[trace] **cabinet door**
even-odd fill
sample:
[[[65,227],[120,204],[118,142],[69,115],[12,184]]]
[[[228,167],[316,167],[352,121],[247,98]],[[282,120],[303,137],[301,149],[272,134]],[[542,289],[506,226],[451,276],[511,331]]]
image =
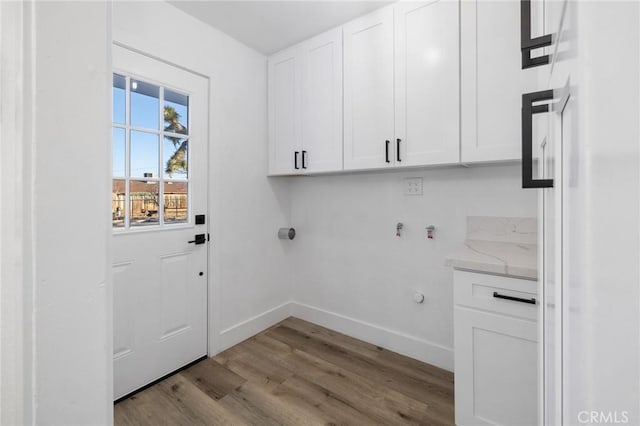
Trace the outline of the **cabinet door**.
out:
[[[488,162],[520,159],[521,153],[520,115],[522,94],[538,90],[537,74],[542,67],[537,67],[521,70],[520,31],[520,2],[512,1],[507,2],[477,0],[461,2],[461,87],[462,91],[461,162]],[[535,34],[542,33],[541,29],[531,28]]]
[[[301,56],[298,48],[286,50],[276,54],[269,59],[268,64],[269,150],[269,175],[290,174],[296,172],[294,168],[294,151],[300,151],[301,129],[300,111],[301,99],[300,89],[301,67]]]
[[[342,157],[343,153],[342,136],[342,35],[341,28],[321,35],[303,43],[302,91],[302,144],[304,152],[304,160],[305,172],[325,172],[342,170]]]
[[[537,425],[537,367],[537,322],[455,306],[454,310],[455,332],[454,342],[455,346],[455,418],[457,426],[474,425]]]
[[[393,8],[386,7],[349,23],[343,27],[344,45],[344,168],[348,170],[378,168],[393,165],[394,111],[394,97],[393,12]],[[389,153],[388,162],[385,153],[388,144]]]
[[[460,145],[459,130],[459,2],[438,0],[429,2],[397,2],[394,12],[395,20],[395,139],[393,149],[397,166],[411,166],[459,162]]]

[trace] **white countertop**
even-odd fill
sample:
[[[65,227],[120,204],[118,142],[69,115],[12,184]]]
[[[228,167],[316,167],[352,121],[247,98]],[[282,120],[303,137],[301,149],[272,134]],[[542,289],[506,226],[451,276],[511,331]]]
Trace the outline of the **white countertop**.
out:
[[[496,274],[537,280],[537,244],[475,240],[467,240],[461,249],[446,258],[446,264],[457,269]]]

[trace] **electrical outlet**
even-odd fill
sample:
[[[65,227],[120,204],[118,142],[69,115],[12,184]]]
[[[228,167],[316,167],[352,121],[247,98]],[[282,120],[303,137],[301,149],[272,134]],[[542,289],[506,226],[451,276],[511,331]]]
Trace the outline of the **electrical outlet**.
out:
[[[419,196],[423,195],[423,178],[419,177],[414,178],[404,178],[404,188],[405,186],[404,194],[407,195],[419,195]]]

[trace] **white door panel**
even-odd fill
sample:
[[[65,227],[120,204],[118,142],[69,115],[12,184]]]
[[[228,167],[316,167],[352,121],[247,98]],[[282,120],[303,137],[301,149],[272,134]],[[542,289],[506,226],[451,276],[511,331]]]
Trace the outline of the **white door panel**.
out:
[[[294,172],[294,151],[298,151],[298,162],[301,143],[301,136],[300,115],[301,105],[300,82],[302,70],[300,50],[296,47],[279,53],[270,58],[268,63],[269,101],[269,175],[289,174]]]
[[[521,94],[538,91],[538,76],[543,67],[521,70],[520,31],[520,3],[513,1],[494,1],[476,0],[461,2],[461,93],[462,97],[461,114],[461,159],[462,163],[513,160],[520,160],[521,153],[520,114]],[[534,20],[531,31],[536,35],[542,31],[541,20]],[[534,2],[534,13],[537,9],[538,2]]]
[[[200,277],[198,272],[206,272],[206,247],[189,245],[186,238],[193,237],[193,228],[180,231],[157,231],[158,234],[166,232],[171,235],[151,235],[157,233],[153,231],[136,234],[114,236],[114,256],[116,261],[128,255],[132,260],[125,263],[117,263],[114,268],[114,309],[114,400],[207,354],[206,274]],[[173,242],[174,237],[184,241]],[[142,249],[143,253],[134,253]]]
[[[119,358],[127,354],[133,350],[134,344],[135,329],[137,325],[135,322],[128,322],[128,312],[133,312],[139,303],[136,299],[136,284],[139,280],[134,274],[137,268],[132,268],[133,262],[125,262],[113,265],[114,308],[114,357]]]
[[[343,27],[344,48],[344,170],[375,168],[393,165],[391,145],[389,147],[389,162],[385,161],[385,145],[392,143],[394,136],[394,62],[393,43],[394,35],[393,8],[387,7],[347,24]]]
[[[179,119],[186,125],[184,140],[189,142],[184,158],[188,158],[188,174],[180,176],[166,172],[168,151],[158,155],[158,168],[162,177],[151,174],[146,182],[153,188],[164,188],[157,193],[155,214],[159,216],[157,222],[129,228],[123,226],[114,230],[113,243],[114,311],[114,399],[119,398],[207,354],[207,244],[192,244],[195,234],[207,234],[207,225],[195,225],[194,215],[207,213],[207,200],[208,116],[207,112],[208,82],[205,78],[117,46],[113,47],[113,62],[116,73],[128,77],[130,82],[137,80],[165,87],[165,105],[159,105],[167,114],[166,105],[170,104],[170,90],[188,96],[188,108]],[[187,214],[178,222],[170,220],[178,208],[173,193],[180,188],[187,188],[185,205],[180,206]],[[159,150],[170,150],[171,146],[164,137],[168,124],[160,118],[160,127],[151,140],[160,140]],[[132,177],[126,191],[128,196],[144,187],[146,181]],[[137,208],[132,202],[124,208],[130,219]],[[126,152],[133,156],[127,144]],[[127,101],[127,112],[131,109]],[[130,91],[135,90],[132,82]],[[176,140],[182,135],[174,135]]]
[[[302,146],[304,151],[305,172],[316,172],[337,171],[342,169],[342,149],[342,30],[338,29],[323,34],[303,43],[302,92],[303,96],[302,105]]]
[[[452,1],[435,1],[430,2],[397,2],[394,12],[395,20],[395,134],[394,149],[396,164],[404,166],[452,163],[459,162],[459,3]]]
[[[456,401],[456,424],[460,426],[483,425],[533,425],[537,423],[536,387],[537,375],[537,325],[535,321],[455,306],[454,311],[456,328],[455,339]]]

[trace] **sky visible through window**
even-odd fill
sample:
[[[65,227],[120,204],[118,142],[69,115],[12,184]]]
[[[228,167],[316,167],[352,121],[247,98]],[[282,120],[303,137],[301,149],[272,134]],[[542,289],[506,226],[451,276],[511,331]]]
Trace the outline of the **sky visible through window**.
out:
[[[144,178],[146,173],[152,173],[152,177],[158,177],[161,172],[168,178],[178,179],[187,177],[187,171],[183,169],[174,169],[170,176],[165,170],[168,161],[176,153],[184,139],[164,137],[163,146],[162,170],[159,170],[158,160],[160,143],[158,133],[145,132],[144,129],[157,132],[162,129],[168,129],[176,133],[187,133],[188,117],[188,96],[165,89],[163,111],[175,111],[175,121],[167,121],[161,115],[159,95],[160,91],[159,87],[148,83],[131,79],[130,84],[130,121],[131,126],[141,130],[131,130],[130,149],[130,161],[131,165],[130,176],[134,178]],[[124,125],[126,117],[126,78],[114,74],[113,87],[113,123]],[[113,127],[113,177],[125,177],[125,158],[126,137],[124,129]]]

